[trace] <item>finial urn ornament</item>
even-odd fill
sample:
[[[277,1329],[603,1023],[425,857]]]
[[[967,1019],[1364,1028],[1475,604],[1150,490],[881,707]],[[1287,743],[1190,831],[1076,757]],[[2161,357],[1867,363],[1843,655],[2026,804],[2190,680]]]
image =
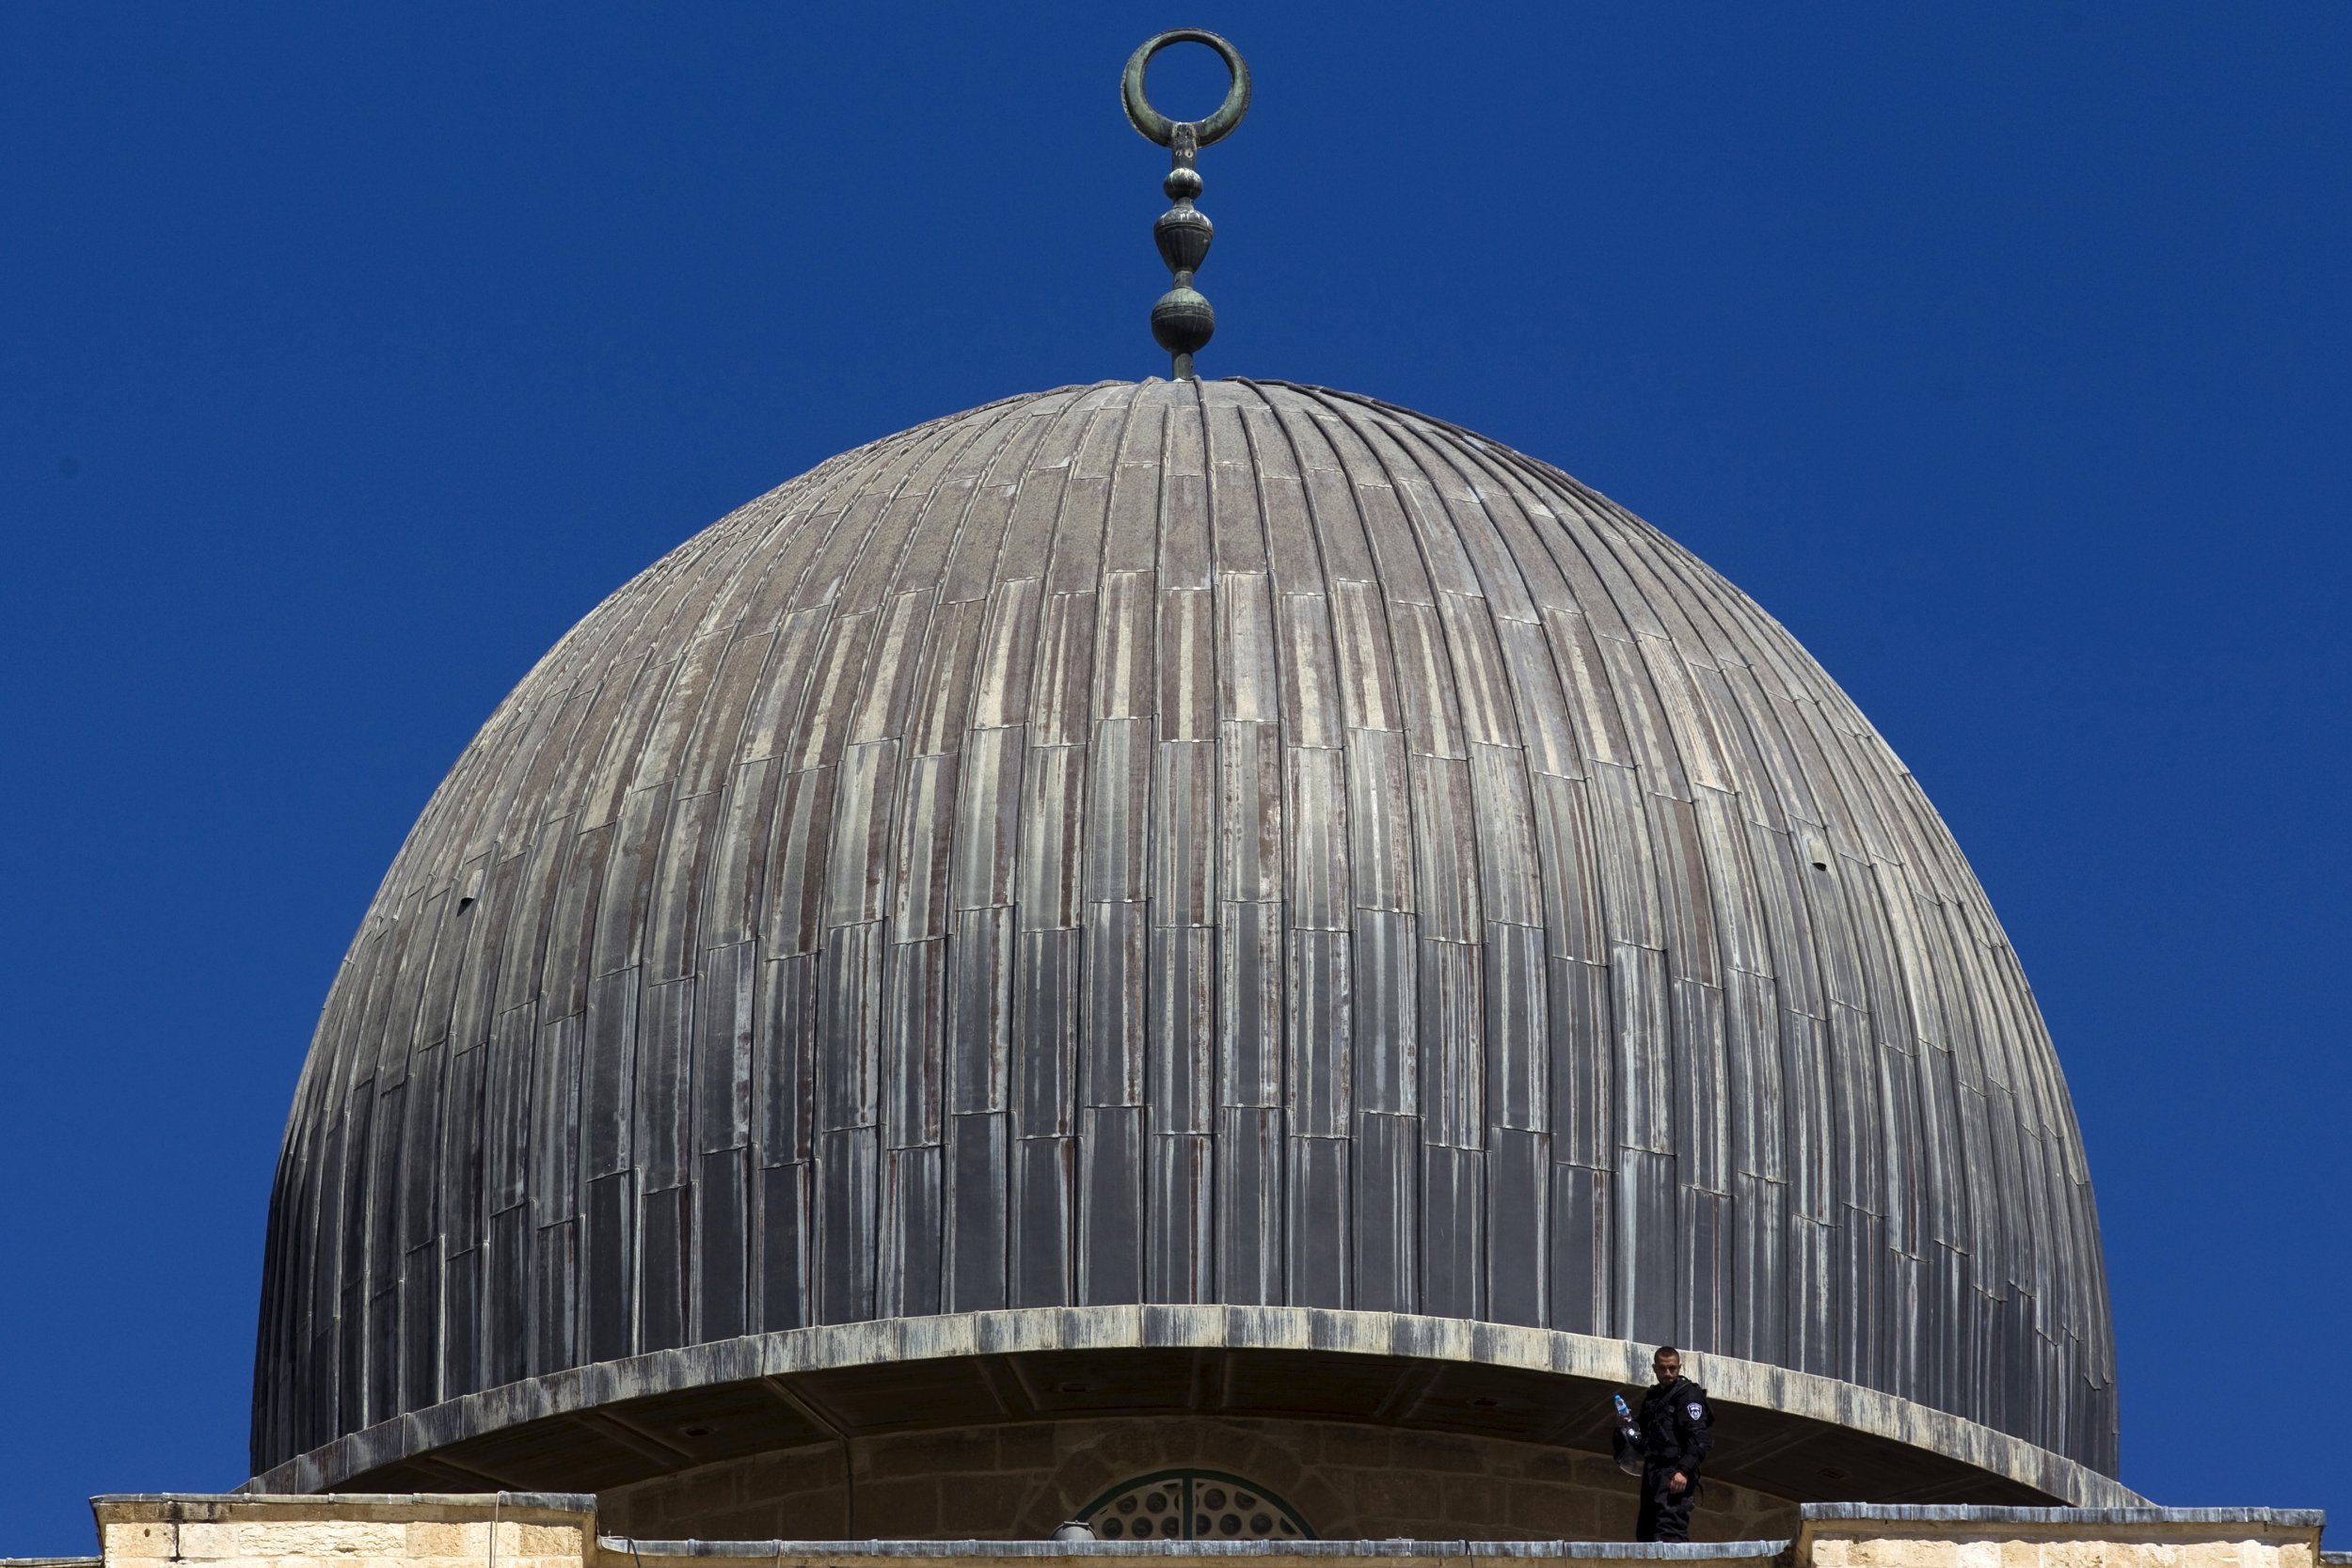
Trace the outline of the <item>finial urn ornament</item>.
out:
[[[1250,72],[1238,52],[1226,39],[1208,31],[1189,28],[1166,31],[1146,41],[1130,56],[1122,75],[1122,104],[1130,121],[1145,138],[1170,149],[1172,163],[1162,187],[1174,205],[1153,223],[1154,243],[1172,276],[1172,287],[1154,303],[1150,320],[1154,340],[1172,356],[1172,375],[1178,379],[1194,379],[1193,357],[1215,334],[1215,312],[1208,300],[1193,287],[1195,276],[1211,246],[1215,227],[1195,204],[1203,183],[1195,165],[1198,150],[1223,138],[1238,126],[1248,109],[1251,88]],[[1151,106],[1145,92],[1145,75],[1151,59],[1168,45],[1195,41],[1216,51],[1230,73],[1230,87],[1220,106],[1204,121],[1173,121]]]

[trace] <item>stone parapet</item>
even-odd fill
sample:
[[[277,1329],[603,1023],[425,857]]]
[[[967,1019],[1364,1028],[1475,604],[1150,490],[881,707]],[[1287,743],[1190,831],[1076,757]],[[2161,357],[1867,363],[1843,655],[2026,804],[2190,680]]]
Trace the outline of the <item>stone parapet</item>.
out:
[[[140,1495],[94,1498],[101,1557],[0,1560],[1,1568],[882,1568],[905,1559],[1028,1567],[1040,1560],[1244,1558],[1275,1568],[1464,1568],[1475,1559],[1509,1559],[1607,1568],[1635,1560],[1769,1568],[2352,1568],[2352,1554],[2319,1551],[2324,1516],[2319,1511],[2260,1509],[2049,1509],[1961,1505],[1809,1504],[1801,1509],[1795,1536],[1786,1539],[1659,1545],[1548,1540],[1097,1541],[997,1540],[651,1540],[600,1534],[596,1498],[586,1495],[509,1493],[472,1495]]]
[[[103,1496],[92,1500],[104,1568],[152,1568],[156,1564],[218,1564],[225,1568],[583,1568],[596,1555],[596,1499],[590,1495],[506,1493],[485,1495],[326,1495],[292,1497],[155,1494]]]
[[[1269,1564],[1311,1563],[1316,1568],[1457,1568],[1467,1559],[1538,1560],[1552,1564],[1620,1563],[1628,1560],[1742,1564],[1749,1568],[1780,1561],[1790,1543],[1783,1541],[1655,1544],[1544,1541],[1385,1540],[1381,1541],[1186,1541],[1134,1543],[1035,1541],[687,1542],[657,1542],[608,1537],[598,1543],[608,1556],[649,1568],[710,1568],[713,1560],[791,1563],[792,1568],[872,1568],[907,1560],[970,1559],[983,1561],[1235,1558]]]
[[[2324,1513],[2319,1511],[2250,1508],[2027,1508],[1945,1505],[1808,1504],[1801,1509],[1799,1529],[1788,1553],[1794,1568],[2317,1568]]]

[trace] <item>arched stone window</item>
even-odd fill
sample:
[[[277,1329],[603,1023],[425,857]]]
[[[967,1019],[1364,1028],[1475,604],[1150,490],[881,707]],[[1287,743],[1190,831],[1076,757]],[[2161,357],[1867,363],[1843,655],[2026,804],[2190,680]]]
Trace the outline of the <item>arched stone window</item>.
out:
[[[1289,1504],[1248,1479],[1219,1471],[1188,1468],[1160,1471],[1124,1481],[1103,1494],[1078,1514],[1104,1540],[1280,1540],[1315,1539],[1315,1532]]]

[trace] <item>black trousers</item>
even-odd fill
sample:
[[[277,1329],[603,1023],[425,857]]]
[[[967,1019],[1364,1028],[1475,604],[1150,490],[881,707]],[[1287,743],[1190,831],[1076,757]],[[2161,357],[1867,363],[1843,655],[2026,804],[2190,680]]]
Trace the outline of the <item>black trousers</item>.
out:
[[[1669,1484],[1677,1469],[1671,1465],[1645,1465],[1642,1478],[1641,1498],[1636,1527],[1636,1541],[1643,1542],[1680,1543],[1689,1540],[1689,1528],[1698,1488],[1695,1478],[1679,1493],[1669,1491]]]

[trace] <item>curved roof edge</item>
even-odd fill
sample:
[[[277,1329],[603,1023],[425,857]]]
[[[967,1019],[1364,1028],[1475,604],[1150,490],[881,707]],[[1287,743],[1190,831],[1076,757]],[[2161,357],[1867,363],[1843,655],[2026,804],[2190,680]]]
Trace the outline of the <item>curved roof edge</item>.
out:
[[[569,1369],[475,1393],[356,1432],[256,1476],[241,1491],[312,1494],[458,1445],[618,1403],[742,1384],[788,1385],[793,1378],[927,1362],[1082,1353],[1201,1351],[1366,1357],[1611,1386],[1645,1384],[1649,1346],[1561,1331],[1432,1317],[1311,1307],[1150,1305],[1026,1308],[844,1323],[767,1333]],[[1810,1429],[1863,1440],[1896,1471],[1918,1470],[2015,1486],[2065,1505],[2105,1508],[2147,1506],[2145,1498],[2080,1463],[1979,1423],[1874,1389],[1724,1354],[1686,1351],[1687,1368],[1720,1405],[1774,1418],[1765,1424],[1791,1434]]]

